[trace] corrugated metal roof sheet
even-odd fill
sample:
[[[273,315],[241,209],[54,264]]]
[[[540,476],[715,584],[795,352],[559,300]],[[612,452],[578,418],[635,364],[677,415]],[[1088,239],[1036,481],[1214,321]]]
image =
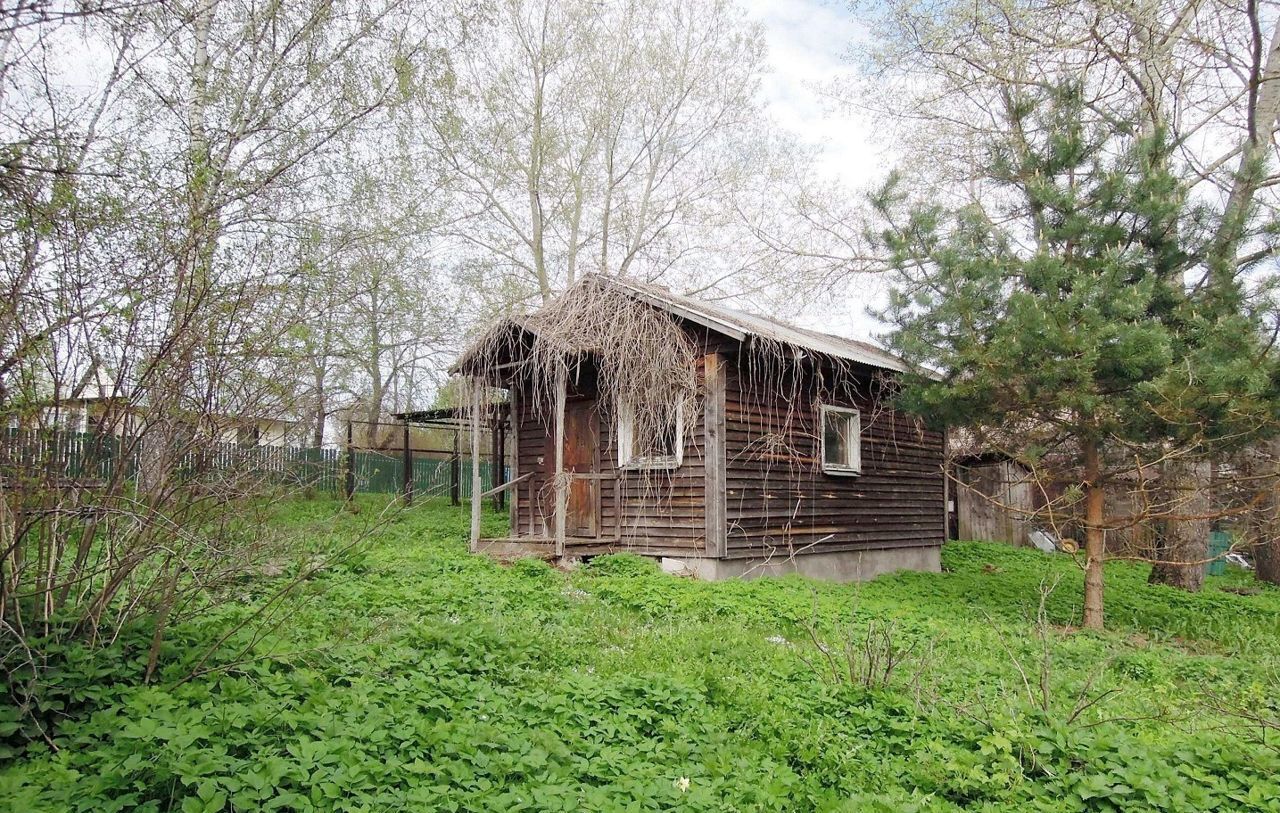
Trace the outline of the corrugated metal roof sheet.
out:
[[[662,287],[626,280],[596,276],[598,280],[629,292],[643,300],[738,340],[744,340],[749,337],[780,342],[832,357],[899,372],[907,371],[907,365],[889,352],[870,343],[801,328],[775,319],[730,308],[726,306],[676,294]]]

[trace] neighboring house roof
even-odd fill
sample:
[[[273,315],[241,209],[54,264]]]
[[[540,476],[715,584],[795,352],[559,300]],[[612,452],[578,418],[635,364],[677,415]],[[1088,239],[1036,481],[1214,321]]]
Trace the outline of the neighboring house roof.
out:
[[[117,406],[123,411],[133,413],[142,413],[146,411],[146,404],[133,403],[124,395],[111,396],[98,395],[62,399],[51,403],[50,407],[86,407],[94,405],[103,405],[107,407]],[[269,423],[288,427],[301,423],[297,419],[264,415],[242,415],[215,413],[208,413],[198,417],[207,418],[242,424],[255,423]]]
[[[737,310],[724,305],[677,294],[660,286],[594,274],[585,277],[577,285],[593,283],[607,285],[643,302],[740,342],[755,340],[781,343],[830,357],[897,372],[906,372],[909,368],[905,362],[883,349],[870,343],[798,327],[773,318]],[[526,318],[504,319],[505,325],[535,330]],[[454,370],[464,365],[475,349],[475,344],[462,354]]]
[[[393,413],[392,417],[417,426],[433,426],[441,428],[465,428],[470,425],[471,413],[467,407],[442,407],[432,409]],[[492,413],[489,419],[494,420],[504,418],[508,405],[504,402],[494,402],[489,403],[488,408]]]

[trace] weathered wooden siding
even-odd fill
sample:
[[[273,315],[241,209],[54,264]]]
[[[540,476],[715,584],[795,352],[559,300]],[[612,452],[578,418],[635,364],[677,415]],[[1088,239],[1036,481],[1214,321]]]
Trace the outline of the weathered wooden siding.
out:
[[[959,465],[956,469],[955,493],[959,539],[1005,542],[1017,546],[1029,546],[1028,534],[1033,527],[1034,512],[1037,506],[1036,489],[1026,470],[1012,461],[996,460],[974,465]]]
[[[602,527],[607,535],[617,538],[623,548],[658,552],[670,555],[685,555],[702,551],[705,545],[704,428],[700,409],[694,409],[692,414],[684,415],[684,445],[682,466],[673,470],[618,469],[616,424],[610,416],[602,415]],[[699,382],[704,373],[699,362]]]
[[[794,554],[941,545],[945,535],[942,433],[924,430],[914,419],[886,408],[875,393],[881,388],[852,369],[824,372],[823,378],[839,386],[824,385],[804,368],[795,367],[788,373],[761,370],[745,356],[726,370],[727,526],[726,557],[786,556]],[[858,407],[862,421],[861,444],[862,472],[859,476],[825,474],[819,456],[819,404]]]
[[[569,538],[566,552],[577,554],[622,550],[669,556],[720,555],[731,558],[940,545],[945,535],[942,433],[924,430],[914,419],[880,405],[870,373],[846,368],[836,377],[829,369],[824,376],[841,382],[840,388],[820,387],[817,378],[796,367],[783,375],[762,372],[738,355],[736,344],[700,337],[700,349],[711,356],[712,381],[723,389],[709,411],[705,402],[685,416],[684,463],[676,470],[620,470],[617,465],[617,432],[615,418],[598,407],[600,519],[598,539]],[[521,388],[514,412],[516,471],[535,474],[515,487],[515,536],[548,538],[554,534],[553,449],[547,423],[532,405],[532,393]],[[861,476],[830,475],[822,471],[818,457],[819,403],[859,407],[862,414]],[[708,471],[706,414],[723,416],[723,433],[711,445],[720,444],[724,469]],[[594,377],[586,375],[570,386],[570,397],[594,397]],[[701,399],[707,398],[705,354],[697,360]],[[708,482],[725,502],[708,507]],[[718,527],[727,529],[722,539],[713,535]]]
[[[599,446],[596,467],[599,491],[600,516],[598,537],[591,539],[579,537],[567,540],[568,553],[592,553],[610,550],[625,550],[666,555],[694,555],[705,549],[704,424],[700,407],[684,417],[685,436],[682,466],[674,470],[618,469],[616,418],[597,403],[593,412],[598,423]],[[515,415],[517,468],[520,473],[534,472],[533,476],[513,487],[516,491],[513,536],[546,537],[554,536],[554,490],[551,476],[554,469],[554,445],[549,425],[551,416],[539,413],[527,388],[520,388]],[[594,376],[588,370],[570,386],[570,398],[596,399]],[[702,364],[699,360],[699,381],[702,376]]]

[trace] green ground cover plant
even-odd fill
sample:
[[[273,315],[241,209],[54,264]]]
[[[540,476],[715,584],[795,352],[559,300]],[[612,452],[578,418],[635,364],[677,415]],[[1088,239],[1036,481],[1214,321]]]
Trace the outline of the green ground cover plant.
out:
[[[269,520],[306,556],[345,552],[314,572],[298,567],[245,580],[234,600],[171,631],[153,683],[141,683],[150,631],[131,628],[101,651],[67,647],[34,688],[49,738],[34,736],[10,701],[0,711],[0,809],[19,811],[441,810],[1080,811],[1280,810],[1280,739],[1275,728],[1280,663],[1280,592],[1237,573],[1212,578],[1199,595],[1145,584],[1147,567],[1120,562],[1108,564],[1108,633],[1081,632],[1078,566],[1071,558],[983,543],[948,544],[941,574],[899,573],[859,586],[818,583],[797,577],[711,584],[665,575],[647,560],[625,555],[601,557],[568,574],[533,559],[506,566],[466,553],[466,510],[433,503],[383,513],[384,503],[366,498],[355,513],[327,500],[282,502]],[[495,513],[484,520],[497,533],[505,520]]]

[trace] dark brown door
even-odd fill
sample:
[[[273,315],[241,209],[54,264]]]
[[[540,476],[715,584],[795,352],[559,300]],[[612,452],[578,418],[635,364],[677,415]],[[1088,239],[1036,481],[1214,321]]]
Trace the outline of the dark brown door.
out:
[[[572,475],[568,489],[565,532],[567,536],[596,538],[599,533],[599,485],[596,468],[599,434],[598,417],[595,400],[576,399],[566,402],[564,463],[566,472]]]

